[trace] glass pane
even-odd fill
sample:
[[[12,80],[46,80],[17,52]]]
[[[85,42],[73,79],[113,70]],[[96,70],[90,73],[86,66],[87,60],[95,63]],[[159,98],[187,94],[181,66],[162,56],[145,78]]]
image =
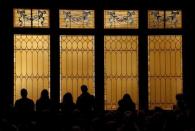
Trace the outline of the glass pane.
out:
[[[39,28],[43,27],[47,27],[48,29],[49,25],[49,11],[47,10],[41,10],[33,9],[32,12],[32,21],[33,27],[39,27]]]
[[[104,28],[117,28],[134,29],[138,29],[138,11],[136,10],[105,10],[104,13]]]
[[[48,10],[40,9],[32,9],[34,10],[28,9],[14,9],[14,27],[28,27],[45,28],[49,28],[49,12]]]
[[[14,35],[14,101],[20,98],[20,90],[25,87],[28,91],[28,97],[34,100],[34,103],[40,96],[40,92],[41,94],[42,89],[48,89],[49,92],[50,82],[50,44],[50,37],[47,35],[21,35],[17,34],[19,35]]]
[[[156,10],[149,10],[148,13],[148,28],[164,28],[164,11]]]
[[[59,13],[60,17],[59,15],[60,21],[60,28],[94,28],[94,11],[92,10],[60,10]]]
[[[175,10],[173,11],[166,11],[166,19],[165,17],[166,22],[165,25],[166,23],[166,28],[182,28],[182,16],[181,11]]]
[[[74,101],[76,101],[78,96],[82,93],[81,92],[80,86],[84,84],[88,86],[88,89],[89,93],[95,95],[94,71],[94,38],[93,36],[73,35],[61,35],[60,38],[60,63],[61,69],[60,67],[61,89],[61,98],[62,98],[64,94],[68,92],[72,93]]]
[[[161,35],[159,36],[149,36],[148,39],[148,53],[149,51],[148,60],[148,77],[149,81],[148,85],[149,89],[149,108],[151,109],[157,106],[159,106],[165,109],[172,109],[172,106],[177,103],[175,97],[177,93],[182,93],[182,81],[183,83],[182,74],[182,36],[178,35],[174,36],[175,35]]]
[[[105,74],[105,109],[108,110],[116,109],[118,106],[118,102],[123,96],[126,93],[130,94],[133,100],[136,104],[137,107],[138,105],[138,37],[136,36],[105,36],[104,39],[104,54]]]
[[[14,27],[31,27],[32,23],[31,22],[31,10],[29,9],[14,9]]]

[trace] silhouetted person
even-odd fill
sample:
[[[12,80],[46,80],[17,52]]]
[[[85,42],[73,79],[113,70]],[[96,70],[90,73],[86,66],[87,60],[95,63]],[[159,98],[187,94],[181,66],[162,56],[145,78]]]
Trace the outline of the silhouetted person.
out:
[[[15,104],[15,111],[18,112],[23,112],[21,113],[29,112],[33,112],[34,110],[34,103],[31,99],[27,98],[27,96],[28,94],[26,89],[21,89],[21,96],[22,98],[16,101]]]
[[[49,97],[49,94],[47,90],[46,89],[42,90],[41,95],[41,96],[36,102],[36,111],[39,112],[50,112],[51,111],[52,103]]]
[[[63,97],[63,102],[62,100],[61,108],[62,112],[66,113],[69,114],[67,113],[71,113],[76,109],[76,105],[73,101],[73,98],[71,93],[66,93]]]
[[[77,107],[81,112],[86,113],[90,112],[94,110],[94,100],[95,102],[94,96],[89,94],[88,91],[88,87],[86,85],[82,85],[81,88],[82,93],[78,98],[76,103]]]
[[[186,106],[186,103],[185,103],[183,94],[177,94],[176,97],[176,102],[177,100],[176,105],[176,110],[180,110],[181,111],[185,110]]]
[[[122,99],[118,101],[118,105],[119,105],[118,111],[122,112],[129,111],[135,111],[135,104],[132,100],[129,94],[125,94]]]

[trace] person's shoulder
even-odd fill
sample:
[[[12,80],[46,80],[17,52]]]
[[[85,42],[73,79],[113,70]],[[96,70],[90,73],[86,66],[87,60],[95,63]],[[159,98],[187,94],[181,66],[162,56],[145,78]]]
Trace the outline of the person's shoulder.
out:
[[[37,101],[36,99],[36,104],[38,104],[42,101],[39,99]]]
[[[15,103],[19,103],[23,101],[23,99],[21,98],[19,99],[17,99]]]
[[[15,105],[16,104],[20,103],[21,99],[19,99],[15,101]]]
[[[27,98],[27,100],[29,103],[33,103],[34,105],[34,101],[31,99]]]
[[[83,98],[83,94],[80,95],[80,97],[79,95],[77,99],[82,99]]]

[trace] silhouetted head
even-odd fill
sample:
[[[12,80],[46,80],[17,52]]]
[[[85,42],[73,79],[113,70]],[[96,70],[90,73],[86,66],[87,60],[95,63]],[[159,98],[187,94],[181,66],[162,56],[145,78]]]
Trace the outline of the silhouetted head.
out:
[[[128,101],[132,101],[132,100],[129,94],[124,94],[123,99],[123,100]]]
[[[176,96],[176,100],[179,101],[183,100],[183,94],[177,94]]]
[[[21,94],[22,98],[26,98],[28,93],[27,94],[27,90],[25,89],[21,89]]]
[[[43,89],[41,93],[41,98],[49,98],[49,95],[48,90],[44,89]]]
[[[63,97],[63,103],[73,103],[73,99],[72,94],[68,92],[69,93],[66,93]]]
[[[86,85],[82,85],[81,87],[81,91],[84,93],[86,93],[88,91],[88,87]]]

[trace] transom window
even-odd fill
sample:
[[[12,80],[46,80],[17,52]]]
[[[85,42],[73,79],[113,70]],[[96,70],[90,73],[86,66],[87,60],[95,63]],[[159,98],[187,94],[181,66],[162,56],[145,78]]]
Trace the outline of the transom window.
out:
[[[168,28],[166,29],[173,28],[182,28],[182,15],[181,10],[165,10],[167,11],[161,10],[149,10],[148,13],[148,27],[149,29],[153,29],[155,28],[159,29]]]
[[[38,28],[49,28],[49,10],[43,9],[14,9],[14,27],[27,27],[31,28],[29,27]]]

